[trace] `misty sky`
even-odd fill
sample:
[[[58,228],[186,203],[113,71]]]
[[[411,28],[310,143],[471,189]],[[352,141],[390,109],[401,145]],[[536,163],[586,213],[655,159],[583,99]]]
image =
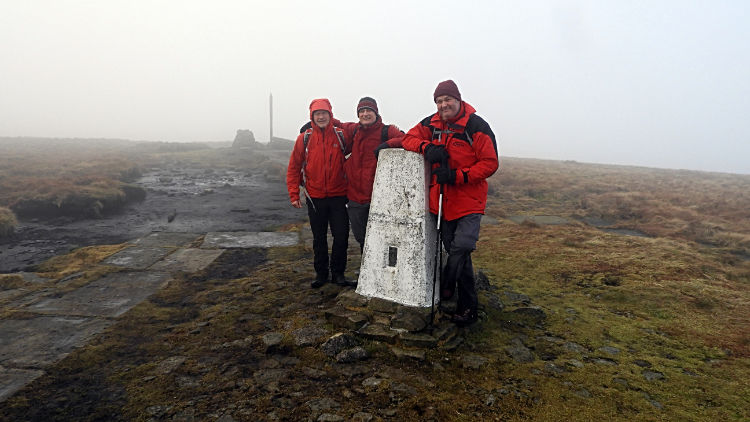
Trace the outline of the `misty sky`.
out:
[[[100,1],[0,1],[0,136],[70,137],[192,142],[233,140],[237,129],[251,129],[259,141],[269,140],[268,95],[273,92],[275,109],[274,135],[293,140],[308,117],[309,101],[323,96],[332,100],[334,116],[345,121],[355,120],[357,99],[368,94],[377,100],[383,120],[407,130],[436,110],[431,96],[438,81],[455,79],[463,96],[494,129],[503,156],[524,157],[750,174],[750,1],[388,1]]]

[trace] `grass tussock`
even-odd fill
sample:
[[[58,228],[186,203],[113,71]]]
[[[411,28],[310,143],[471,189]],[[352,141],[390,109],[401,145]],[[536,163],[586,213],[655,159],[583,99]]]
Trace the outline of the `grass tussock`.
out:
[[[14,233],[17,225],[17,221],[15,216],[13,212],[9,209],[5,207],[0,206],[0,237],[8,236]]]
[[[118,245],[107,245],[93,246],[80,248],[68,254],[55,257],[48,260],[40,264],[35,267],[35,272],[46,278],[55,279],[59,279],[72,274],[94,270],[100,262],[115,253],[129,246],[126,244],[120,244]]]

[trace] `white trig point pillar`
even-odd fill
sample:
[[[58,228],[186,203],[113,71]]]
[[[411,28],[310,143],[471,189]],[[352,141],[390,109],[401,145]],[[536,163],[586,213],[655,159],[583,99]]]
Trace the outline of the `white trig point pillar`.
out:
[[[369,297],[376,297],[409,306],[428,307],[437,302],[439,286],[435,286],[435,291],[433,296],[433,278],[436,234],[436,217],[429,212],[429,185],[431,177],[430,167],[421,154],[400,149],[385,149],[380,152],[375,178],[357,290],[358,294]]]

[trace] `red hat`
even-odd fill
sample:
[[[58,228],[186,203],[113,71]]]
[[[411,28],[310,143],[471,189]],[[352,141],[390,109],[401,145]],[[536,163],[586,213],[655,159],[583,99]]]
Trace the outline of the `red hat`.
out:
[[[332,112],[332,108],[331,104],[329,100],[325,98],[319,99],[314,99],[311,103],[309,107],[310,113],[310,119],[313,120],[313,114],[315,111],[322,110],[328,111],[331,118],[333,118]]]
[[[456,84],[451,80],[445,80],[447,81],[440,82],[435,90],[434,95],[434,100],[441,96],[446,95],[453,97],[460,101],[462,101],[460,93]]]
[[[368,108],[372,109],[377,115],[379,113],[376,101],[373,98],[369,97],[364,97],[359,100],[359,102],[357,106],[357,112],[364,108]]]

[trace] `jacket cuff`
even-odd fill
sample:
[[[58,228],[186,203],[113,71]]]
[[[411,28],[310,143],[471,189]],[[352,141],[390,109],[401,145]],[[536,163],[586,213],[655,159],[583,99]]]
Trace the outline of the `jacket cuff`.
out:
[[[419,151],[422,154],[424,154],[424,148],[427,148],[425,147],[431,143],[429,142],[423,142],[420,144]]]
[[[402,148],[402,139],[400,138],[395,138],[387,141],[385,142],[387,143],[389,148]]]

